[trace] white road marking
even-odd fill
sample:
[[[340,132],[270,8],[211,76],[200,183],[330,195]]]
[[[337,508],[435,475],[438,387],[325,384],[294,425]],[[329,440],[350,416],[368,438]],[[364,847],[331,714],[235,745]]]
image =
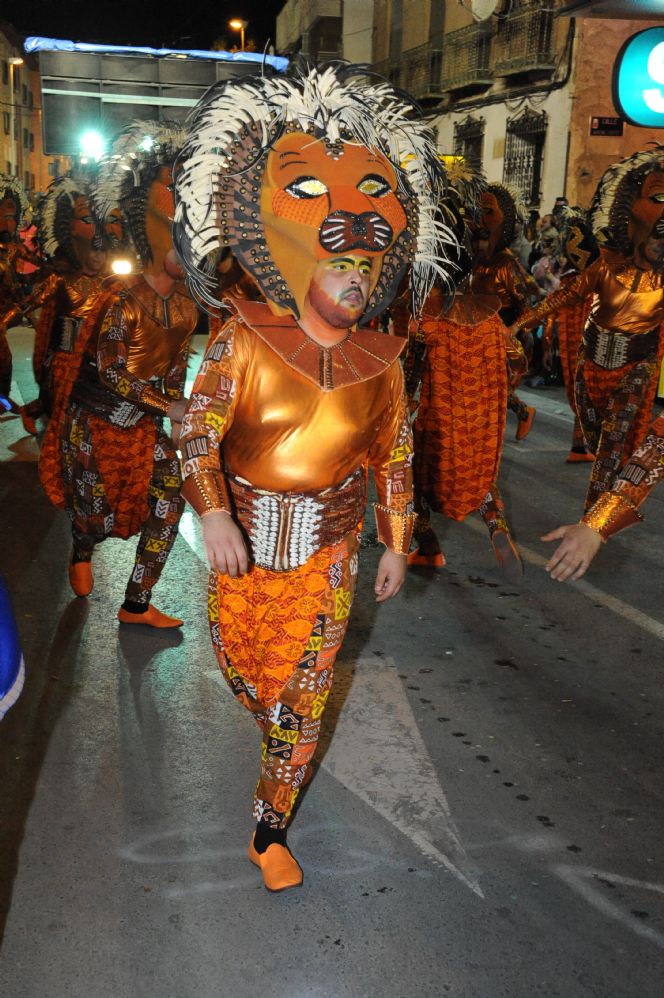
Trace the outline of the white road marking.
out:
[[[600,888],[594,884],[593,880],[601,879],[610,883],[650,891],[664,895],[664,885],[634,879],[587,867],[575,867],[563,865],[553,868],[557,875],[574,890],[598,910],[608,917],[620,923],[638,935],[664,950],[664,934],[646,925],[635,916],[625,911],[602,894]]]
[[[619,616],[659,639],[664,641],[664,623],[649,616],[636,608],[605,592],[584,579],[573,582],[566,582],[565,585],[572,586],[588,599],[600,604]],[[524,559],[532,564],[542,568],[547,563],[548,559],[519,542],[518,548]],[[464,520],[464,525],[477,533],[487,535],[485,524],[471,519]],[[551,585],[559,584],[552,581]]]
[[[331,706],[340,706],[332,741],[322,761],[322,767],[397,828],[431,860],[441,864],[480,897],[484,896],[461,841],[437,774],[421,736],[394,662],[391,658],[372,655],[357,659],[348,697],[337,687],[333,687]]]

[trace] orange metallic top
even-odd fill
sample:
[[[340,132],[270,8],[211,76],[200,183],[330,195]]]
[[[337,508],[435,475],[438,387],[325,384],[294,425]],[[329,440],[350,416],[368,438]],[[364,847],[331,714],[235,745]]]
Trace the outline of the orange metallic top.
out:
[[[175,358],[188,343],[198,320],[198,311],[183,285],[176,285],[169,298],[161,298],[141,276],[136,276],[124,285],[117,303],[109,310],[107,321],[115,321],[132,332],[127,342],[126,367],[128,373],[139,379],[161,378],[166,376]]]
[[[474,294],[499,296],[501,308],[524,308],[530,296],[539,296],[539,289],[534,279],[530,277],[510,250],[504,249],[487,260],[479,260],[473,270],[470,286]]]
[[[95,386],[99,383],[143,411],[166,414],[172,400],[181,397],[184,386],[189,342],[198,320],[198,310],[186,293],[183,286],[177,285],[168,298],[161,298],[140,275],[127,282],[111,281],[112,289],[117,288],[115,296],[109,301],[105,297],[98,335],[88,344],[78,381],[87,383],[90,396],[96,396]]]
[[[324,348],[308,337],[290,316],[275,317],[264,303],[235,301],[240,316],[229,322],[205,357],[193,389],[190,404],[182,424],[181,444],[186,497],[199,512],[229,509],[224,470],[249,482],[253,487],[279,493],[310,493],[338,485],[367,461],[373,468],[379,505],[402,515],[413,499],[410,472],[412,445],[403,396],[403,378],[398,356],[405,341],[372,332],[352,330],[336,347]]]
[[[522,328],[540,321],[561,308],[595,296],[589,318],[600,327],[632,334],[647,333],[664,320],[664,286],[661,273],[638,269],[632,261],[612,251],[602,250],[600,257],[573,280],[549,296],[534,308],[522,314],[515,324],[517,328]]]

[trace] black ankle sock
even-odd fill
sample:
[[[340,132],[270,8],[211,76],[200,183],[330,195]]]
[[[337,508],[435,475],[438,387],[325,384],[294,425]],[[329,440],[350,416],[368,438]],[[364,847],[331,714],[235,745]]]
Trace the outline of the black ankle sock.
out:
[[[263,854],[270,845],[276,843],[282,845],[286,845],[286,829],[274,829],[259,821],[257,825],[254,840],[254,848],[258,854]]]
[[[81,563],[91,562],[91,557],[79,556],[74,552],[71,559],[71,566]]]
[[[121,608],[130,613],[141,614],[146,613],[149,607],[149,604],[139,603],[128,600],[125,599]]]

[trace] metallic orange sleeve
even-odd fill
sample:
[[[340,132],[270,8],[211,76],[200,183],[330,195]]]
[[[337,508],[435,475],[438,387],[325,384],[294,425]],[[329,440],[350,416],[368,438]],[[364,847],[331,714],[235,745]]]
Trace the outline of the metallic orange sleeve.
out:
[[[608,492],[601,495],[599,499],[583,518],[581,522],[599,534],[604,541],[614,534],[641,521],[643,518],[632,502],[625,497],[614,492]]]

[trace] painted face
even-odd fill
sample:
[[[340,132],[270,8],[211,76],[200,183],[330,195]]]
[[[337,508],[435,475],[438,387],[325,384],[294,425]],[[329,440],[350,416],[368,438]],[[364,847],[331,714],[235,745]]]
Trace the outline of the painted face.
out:
[[[145,215],[145,226],[147,239],[155,259],[163,260],[169,253],[173,253],[172,234],[172,224],[175,210],[171,170],[167,167],[161,167],[148,192]]]
[[[103,229],[105,240],[110,246],[115,247],[124,242],[124,226],[121,208],[117,207],[111,210],[106,217],[103,225]]]
[[[0,201],[0,242],[6,243],[12,241],[16,235],[17,227],[17,213],[15,201],[12,197],[7,196]]]
[[[304,133],[292,133],[278,140],[268,156],[261,192],[261,213],[270,255],[284,278],[300,310],[319,262],[359,254],[369,263],[369,294],[380,277],[383,256],[405,229],[407,222],[404,210],[396,195],[397,179],[394,169],[383,155],[358,145],[343,143],[333,147]]]
[[[630,240],[636,250],[643,249],[648,240],[653,238],[660,239],[664,238],[664,168],[650,173],[646,178],[642,186],[641,195],[633,204],[628,231]]]
[[[88,199],[84,195],[80,194],[74,199],[71,229],[71,235],[80,265],[84,266],[90,253],[96,233],[96,227]]]
[[[372,268],[371,260],[366,256],[354,254],[341,257],[336,257],[322,261],[316,266],[309,290],[309,299],[316,312],[330,325],[336,328],[346,329],[357,323],[366,307],[370,291]]]

